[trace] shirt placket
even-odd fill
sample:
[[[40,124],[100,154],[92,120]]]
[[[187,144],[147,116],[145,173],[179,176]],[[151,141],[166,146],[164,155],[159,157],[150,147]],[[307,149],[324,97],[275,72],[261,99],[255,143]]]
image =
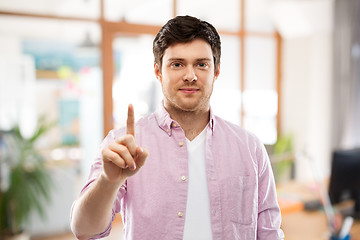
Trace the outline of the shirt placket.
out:
[[[175,168],[177,172],[174,173],[177,179],[176,182],[177,196],[176,203],[174,203],[173,214],[175,220],[174,228],[176,229],[174,239],[182,239],[184,230],[186,210],[187,197],[188,185],[188,156],[186,142],[185,134],[181,128],[176,122],[172,122],[169,129],[169,132],[172,139],[172,143],[176,146],[173,146],[174,152],[174,157],[175,161],[171,164],[176,164],[177,168]]]

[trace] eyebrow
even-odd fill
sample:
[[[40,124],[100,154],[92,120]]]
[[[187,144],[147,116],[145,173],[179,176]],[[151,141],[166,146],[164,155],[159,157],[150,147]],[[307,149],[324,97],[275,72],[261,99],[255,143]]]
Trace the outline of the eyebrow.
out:
[[[183,61],[186,59],[182,58],[170,58],[166,61]],[[197,61],[213,61],[209,58],[199,58],[197,59],[195,60]]]

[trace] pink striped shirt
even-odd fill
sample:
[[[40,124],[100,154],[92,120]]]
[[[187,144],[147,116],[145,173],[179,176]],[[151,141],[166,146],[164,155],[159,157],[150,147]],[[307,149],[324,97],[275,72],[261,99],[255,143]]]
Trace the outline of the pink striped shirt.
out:
[[[281,220],[280,210],[277,201],[274,179],[268,156],[263,145],[254,135],[235,125],[215,116],[210,111],[210,121],[206,131],[206,168],[210,205],[211,225],[214,239],[222,239],[226,240],[237,239],[243,240],[262,239],[284,239],[284,234],[280,228]],[[178,123],[171,119],[163,105],[154,113],[137,121],[135,133],[138,145],[148,149],[149,155],[145,164],[139,172],[128,179],[119,190],[113,206],[113,221],[116,213],[120,212],[123,219],[125,240],[151,240],[155,239],[172,240],[183,238],[184,227],[186,212],[187,192],[188,158],[185,135]],[[88,182],[83,191],[98,177],[102,170],[102,160],[100,150],[92,166]],[[125,128],[111,131],[101,144],[101,149],[118,137],[125,133]],[[109,234],[111,227],[110,223],[108,229],[94,238],[104,237]]]

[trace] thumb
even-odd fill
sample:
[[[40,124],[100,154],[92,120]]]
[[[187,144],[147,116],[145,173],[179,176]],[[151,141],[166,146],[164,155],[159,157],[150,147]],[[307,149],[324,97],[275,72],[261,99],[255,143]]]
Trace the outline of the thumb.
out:
[[[148,152],[147,150],[140,147],[137,147],[136,150],[136,157],[135,162],[137,169],[141,168],[144,164],[146,159],[148,156]]]

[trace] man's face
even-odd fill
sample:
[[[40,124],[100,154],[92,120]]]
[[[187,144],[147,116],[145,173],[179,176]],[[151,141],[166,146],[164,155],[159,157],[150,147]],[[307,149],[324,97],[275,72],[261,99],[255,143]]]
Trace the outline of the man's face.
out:
[[[155,74],[161,83],[164,96],[164,106],[169,111],[175,110],[192,111],[208,111],[209,107],[210,97],[212,93],[214,81],[217,77],[219,73],[219,66],[217,72],[214,72],[215,67],[211,47],[206,41],[200,39],[196,39],[188,43],[181,43],[175,44],[166,49],[163,56],[161,69],[160,70],[158,64],[155,64]]]

